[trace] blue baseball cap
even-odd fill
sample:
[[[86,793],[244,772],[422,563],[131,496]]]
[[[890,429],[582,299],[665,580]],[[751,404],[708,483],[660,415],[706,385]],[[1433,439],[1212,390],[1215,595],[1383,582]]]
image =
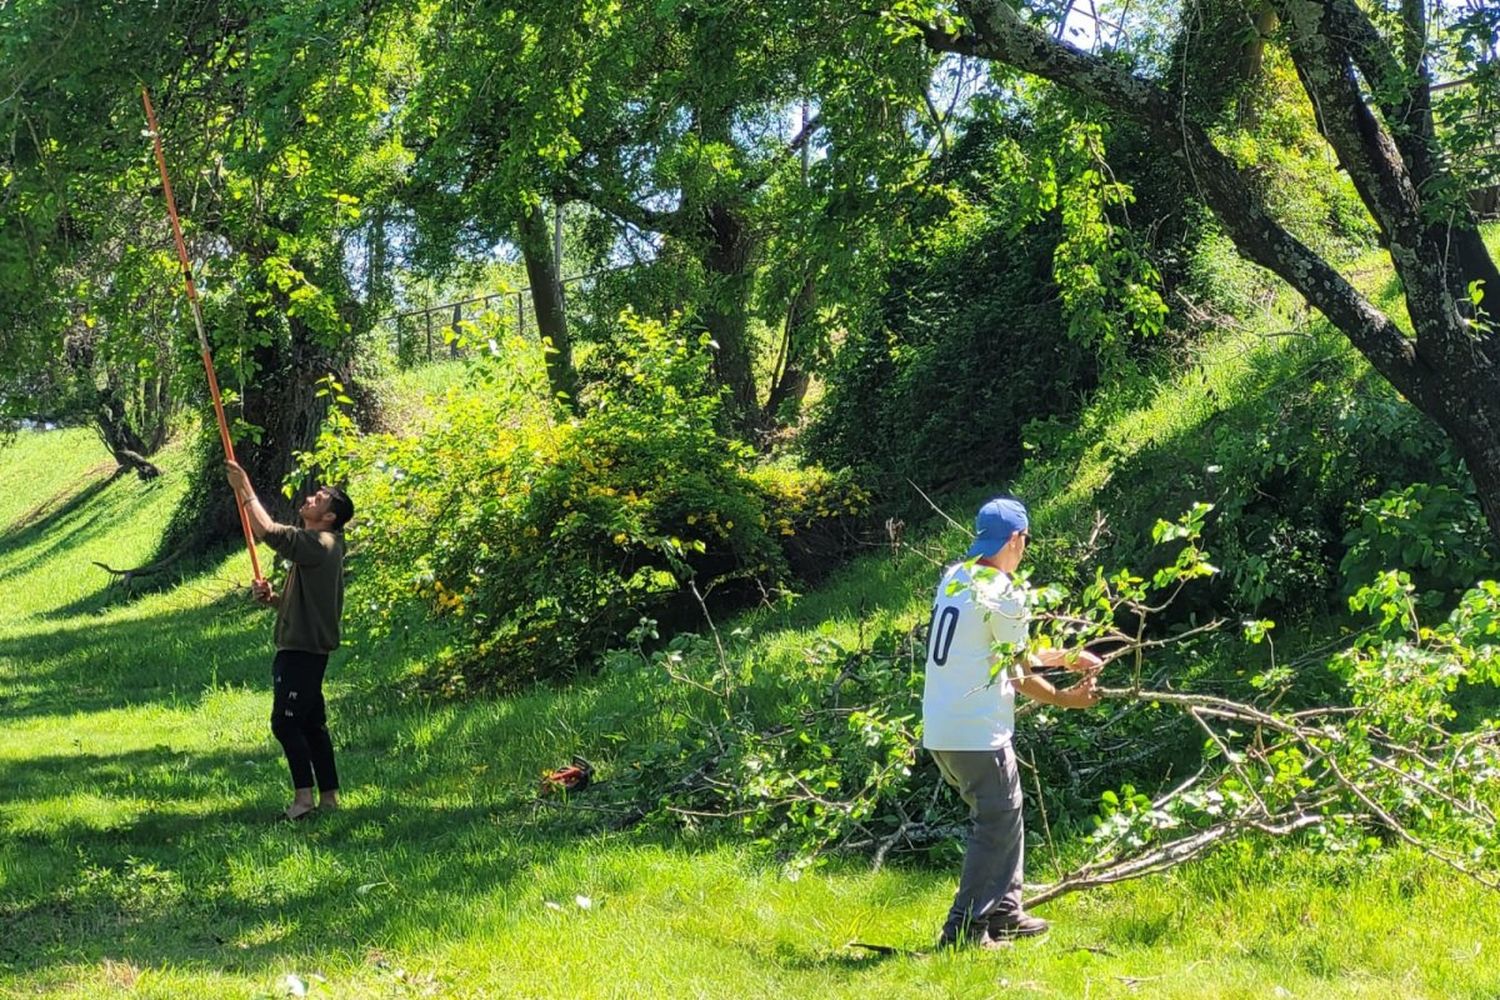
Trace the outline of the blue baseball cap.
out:
[[[1004,494],[990,500],[980,507],[975,520],[976,539],[967,551],[965,558],[991,557],[1001,549],[1015,533],[1029,531],[1029,517],[1025,505],[1017,498]]]

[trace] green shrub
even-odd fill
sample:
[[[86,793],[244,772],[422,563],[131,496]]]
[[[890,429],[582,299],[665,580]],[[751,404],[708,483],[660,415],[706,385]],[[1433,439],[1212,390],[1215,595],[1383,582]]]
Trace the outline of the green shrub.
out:
[[[768,514],[766,529],[779,542],[795,579],[814,582],[842,562],[854,543],[850,529],[870,506],[871,497],[848,470],[832,472],[816,465],[798,466],[783,462],[761,465],[751,470],[750,480],[764,501]]]
[[[1461,493],[1472,488],[1460,462],[1436,426],[1367,375],[1350,380],[1329,376],[1286,396],[1261,432],[1252,436],[1224,428],[1215,434],[1218,458],[1224,465],[1223,484],[1231,494],[1222,504],[1215,544],[1235,570],[1230,575],[1240,604],[1277,613],[1319,609],[1342,589],[1350,593],[1385,568],[1417,569],[1424,582],[1458,594],[1485,572],[1484,531],[1476,507],[1466,513]],[[1396,508],[1414,517],[1422,504],[1391,504],[1368,499],[1413,491],[1427,504],[1423,527],[1442,551],[1423,554],[1421,544],[1400,523]],[[1369,527],[1371,506],[1391,512],[1391,518],[1373,517],[1380,530]],[[1408,487],[1413,480],[1430,480],[1440,485]]]
[[[861,508],[861,495],[842,477],[817,470],[754,474],[754,451],[719,432],[721,399],[710,375],[711,351],[655,322],[626,317],[592,362],[597,377],[581,391],[579,415],[561,420],[548,400],[539,360],[518,340],[507,345],[506,358],[479,363],[471,386],[452,391],[427,426],[414,435],[354,435],[345,417],[333,421],[317,454],[306,457],[336,478],[356,479],[360,514],[349,533],[360,563],[354,613],[378,635],[418,611],[444,624],[452,640],[436,667],[438,679],[450,689],[567,674],[618,641],[643,613],[659,613],[682,598],[683,585],[691,579],[701,594],[738,579],[774,589],[790,575],[780,542],[818,520],[845,517]]]
[[[1430,595],[1432,603],[1461,594],[1485,573],[1492,572],[1497,561],[1489,552],[1489,532],[1471,483],[1466,490],[1443,484],[1414,483],[1403,488],[1390,490],[1357,506],[1358,520],[1342,539],[1348,548],[1339,566],[1345,590],[1350,594],[1371,583],[1384,570],[1397,567],[1411,575],[1420,591]]]

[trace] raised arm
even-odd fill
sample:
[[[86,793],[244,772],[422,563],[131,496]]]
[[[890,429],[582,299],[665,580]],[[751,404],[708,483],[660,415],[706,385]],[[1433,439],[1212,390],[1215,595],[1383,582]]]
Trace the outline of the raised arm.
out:
[[[275,523],[258,499],[246,472],[236,462],[226,462],[229,483],[235,492],[237,500],[246,510],[254,536],[258,541],[264,539]]]

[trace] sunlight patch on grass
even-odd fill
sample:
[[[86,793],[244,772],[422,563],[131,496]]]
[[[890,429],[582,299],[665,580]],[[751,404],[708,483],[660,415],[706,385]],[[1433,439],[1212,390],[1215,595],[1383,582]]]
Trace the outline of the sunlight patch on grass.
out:
[[[35,617],[44,612],[56,612],[105,592],[113,578],[94,562],[125,570],[142,564],[152,557],[163,527],[185,488],[186,449],[175,445],[157,456],[164,475],[145,484],[132,475],[110,480],[110,469],[76,470],[76,462],[67,459],[68,452],[35,454],[19,469],[18,482],[46,479],[48,465],[73,466],[78,475],[68,480],[67,493],[35,520],[0,522],[0,587],[8,597],[0,606],[0,629],[11,623],[36,627]]]
[[[234,899],[263,906],[282,907],[295,904],[299,899],[316,896],[336,895],[342,897],[350,887],[351,876],[341,856],[293,842],[280,855],[244,854],[228,858],[226,888]]]
[[[143,751],[186,754],[203,749],[238,752],[255,750],[269,743],[269,695],[248,691],[216,691],[203,695],[206,703],[216,707],[213,713],[194,709],[145,704],[81,713],[37,714],[27,718],[10,720],[0,732],[0,759],[22,760],[35,757],[44,749],[53,754],[117,756]]]
[[[0,492],[0,534],[40,522],[90,483],[113,472],[115,463],[96,435],[86,429],[65,429],[45,432],[22,431],[7,441],[0,440],[0,466],[6,470],[6,489]]]
[[[108,796],[74,790],[46,799],[0,804],[0,827],[12,836],[64,837],[83,830],[104,831],[120,829],[132,825],[151,805],[144,799],[116,795]]]

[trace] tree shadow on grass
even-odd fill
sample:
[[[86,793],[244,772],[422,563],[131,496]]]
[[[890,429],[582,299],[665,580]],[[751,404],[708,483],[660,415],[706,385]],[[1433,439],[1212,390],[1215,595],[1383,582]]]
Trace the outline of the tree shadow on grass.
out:
[[[270,618],[233,594],[212,602],[182,609],[107,621],[84,620],[37,629],[23,635],[0,638],[0,660],[9,659],[22,667],[0,693],[0,713],[10,719],[65,713],[92,712],[151,704],[172,704],[199,698],[204,691],[221,684],[242,685],[263,680],[272,658]]]
[[[97,573],[98,587],[68,603],[42,613],[38,617],[44,620],[65,621],[82,617],[91,617],[130,606],[150,596],[210,579],[231,590],[216,599],[216,603],[248,603],[248,584],[242,580],[238,586],[220,577],[207,577],[235,547],[227,543],[218,549],[177,562],[169,560],[158,569],[139,576],[134,571],[151,567],[112,567],[108,569],[91,563],[86,572]],[[125,578],[111,573],[110,569],[128,574]]]
[[[70,497],[67,491],[76,486],[76,482],[55,496],[22,515],[0,533],[0,551],[23,548],[36,542],[53,530],[57,524],[79,513],[116,480],[116,476],[109,474],[90,481]],[[82,478],[94,477],[99,470],[93,470]],[[60,506],[52,507],[59,500],[63,500]]]
[[[727,947],[737,947],[747,952],[754,958],[780,968],[795,971],[838,971],[855,974],[867,970],[873,970],[893,960],[917,960],[929,958],[941,953],[935,947],[913,948],[882,941],[851,941],[839,948],[817,947],[800,947],[782,943],[773,948],[761,948],[748,945],[741,941],[725,939],[720,943]]]
[[[352,808],[294,823],[274,819],[284,800],[282,765],[268,748],[257,752],[185,753],[165,746],[113,755],[58,754],[0,763],[0,781],[8,838],[26,852],[31,888],[0,888],[0,966],[24,973],[55,965],[126,958],[143,966],[182,965],[251,973],[271,972],[289,945],[268,928],[296,925],[296,951],[338,950],[353,942],[380,942],[451,921],[462,906],[460,896],[503,891],[532,864],[543,861],[570,841],[529,824],[519,803],[500,801],[457,807],[426,805],[414,798]],[[102,818],[76,814],[52,821],[44,815],[61,795],[134,803],[123,815]],[[385,761],[382,778],[399,787],[420,779],[420,765]],[[433,863],[461,853],[463,864]]]
[[[57,553],[111,529],[113,525],[105,515],[106,511],[95,502],[115,480],[106,478],[91,483],[75,494],[57,509],[27,520],[0,534],[0,553],[9,551],[20,552],[35,546],[42,546],[25,560],[6,570],[0,571],[0,583],[28,572],[38,562],[51,558]]]
[[[517,898],[537,892],[535,874],[563,871],[615,846],[691,855],[738,843],[733,836],[686,838],[667,828],[616,829],[616,816],[584,808],[539,806],[532,762],[553,752],[534,745],[533,734],[625,710],[620,699],[574,697],[567,721],[465,705],[438,717],[430,705],[384,706],[369,726],[340,726],[339,718],[356,715],[363,692],[352,692],[333,707],[340,768],[350,795],[348,808],[298,823],[274,821],[287,796],[284,764],[268,733],[260,745],[192,752],[164,745],[115,753],[61,751],[0,760],[0,842],[9,841],[25,856],[29,878],[0,887],[0,967],[25,974],[63,965],[127,960],[139,964],[268,976],[283,967],[288,954],[338,956],[357,962],[366,948],[400,948],[402,942],[446,932],[460,938],[481,921],[514,918]],[[764,956],[768,962],[832,964],[855,969],[871,964],[855,954],[800,952]],[[474,775],[474,760],[489,760],[494,770]],[[347,731],[361,734],[353,746],[339,739]],[[583,807],[611,800],[577,798]]]

